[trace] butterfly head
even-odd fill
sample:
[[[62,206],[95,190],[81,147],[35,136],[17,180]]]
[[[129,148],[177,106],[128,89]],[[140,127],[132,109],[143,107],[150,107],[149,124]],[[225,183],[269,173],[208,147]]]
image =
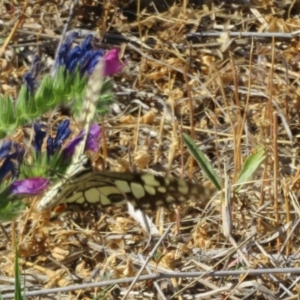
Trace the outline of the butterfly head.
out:
[[[38,205],[37,208],[38,211],[42,211],[53,208],[54,207],[61,203],[63,200],[63,194],[62,192],[64,187],[65,181],[65,179],[63,182],[59,182],[53,186],[47,191],[42,199]]]

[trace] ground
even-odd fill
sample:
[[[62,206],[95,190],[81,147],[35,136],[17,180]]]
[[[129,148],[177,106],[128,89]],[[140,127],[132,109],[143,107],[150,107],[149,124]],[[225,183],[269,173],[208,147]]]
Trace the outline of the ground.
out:
[[[41,196],[28,199],[29,207],[14,223],[3,223],[0,235],[0,286],[3,296],[14,291],[14,240],[18,243],[19,261],[28,291],[38,290],[27,299],[44,299],[60,297],[64,299],[121,299],[129,291],[128,299],[169,299],[173,296],[182,299],[297,299],[296,270],[286,270],[298,267],[299,229],[298,223],[299,157],[298,143],[299,135],[300,79],[299,74],[299,5],[297,1],[201,1],[132,1],[80,1],[75,7],[73,16],[68,20],[71,1],[46,2],[36,1],[19,3],[7,2],[0,7],[1,23],[1,93],[15,98],[20,88],[23,74],[30,69],[32,56],[37,53],[44,59],[46,73],[53,63],[54,55],[65,25],[68,24],[67,32],[81,29],[78,44],[88,32],[96,35],[95,48],[101,47],[107,50],[116,47],[121,49],[121,59],[127,64],[122,72],[114,77],[114,89],[116,101],[107,117],[96,120],[102,126],[105,137],[100,152],[92,157],[95,164],[103,168],[118,171],[145,171],[162,175],[167,173],[177,177],[188,178],[212,190],[212,184],[192,157],[183,142],[182,133],[188,134],[205,154],[221,179],[223,192],[215,192],[205,203],[189,202],[170,211],[165,209],[147,212],[157,226],[159,234],[150,238],[127,213],[127,206],[106,209],[74,207],[60,218],[50,220],[50,212],[38,213],[35,208]],[[239,175],[247,158],[257,151],[261,146],[266,157],[252,177],[241,188],[238,184]],[[130,284],[150,253],[151,258],[137,283],[129,290]],[[25,141],[24,128],[20,128],[11,138],[30,146]],[[144,275],[166,274],[176,272],[175,278],[154,279]],[[74,135],[81,129],[74,117],[70,116]],[[68,115],[68,108],[58,108],[55,114],[59,117]],[[65,287],[60,293],[48,291],[42,295],[40,290]],[[212,270],[229,272],[221,274],[199,275]],[[261,270],[260,276],[253,274],[252,270]],[[117,284],[109,280],[121,279]],[[275,268],[281,271],[271,275]],[[241,272],[233,276],[232,270]]]

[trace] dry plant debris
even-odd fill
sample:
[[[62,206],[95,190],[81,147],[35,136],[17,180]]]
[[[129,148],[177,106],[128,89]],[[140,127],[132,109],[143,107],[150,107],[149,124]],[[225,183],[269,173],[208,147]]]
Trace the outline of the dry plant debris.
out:
[[[104,210],[71,207],[63,217],[51,221],[49,213],[37,214],[34,207],[38,199],[30,199],[31,206],[14,224],[5,223],[0,234],[0,290],[4,296],[14,291],[14,253],[12,241],[16,239],[27,291],[37,291],[27,299],[44,299],[60,297],[64,299],[91,299],[99,295],[107,299],[122,299],[125,293],[129,293],[127,299],[170,299],[175,295],[179,299],[298,299],[297,273],[287,269],[299,267],[299,235],[299,133],[300,82],[299,71],[299,34],[291,34],[299,31],[298,13],[300,6],[297,1],[155,1],[87,1],[78,2],[68,30],[81,30],[82,36],[91,32],[97,34],[99,42],[95,47],[111,48],[122,43],[127,66],[115,79],[115,91],[117,100],[108,116],[98,122],[104,125],[106,138],[103,152],[93,159],[99,164],[107,164],[110,169],[119,171],[144,170],[161,174],[168,172],[179,177],[188,175],[196,181],[209,183],[184,146],[181,137],[182,132],[188,133],[205,153],[223,180],[235,184],[244,161],[260,144],[264,147],[266,159],[253,180],[235,195],[231,195],[232,202],[230,224],[224,224],[219,192],[204,208],[194,203],[188,203],[179,209],[180,219],[179,227],[173,226],[159,245],[157,237],[149,238],[135,221],[128,216],[126,207]],[[0,7],[1,60],[1,93],[16,97],[24,73],[30,66],[32,56],[37,53],[45,59],[45,73],[51,66],[56,48],[69,15],[70,1],[45,2],[41,1],[19,2],[17,6],[14,2],[3,2]],[[178,275],[171,279],[140,280],[129,290],[130,283],[124,279],[136,276],[144,261],[155,245],[159,246],[141,276],[174,272]],[[179,220],[175,212],[162,210],[150,213],[162,235],[169,223]],[[241,271],[240,275],[200,276],[193,277],[191,273],[213,271]],[[53,293],[41,294],[39,290],[67,286],[59,295]],[[230,225],[232,229],[230,238],[222,233]],[[108,282],[101,287],[87,285],[99,282]],[[120,278],[119,285],[107,283]],[[255,269],[261,269],[259,275],[250,272]],[[74,130],[80,130],[74,121]],[[82,289],[72,289],[80,284]]]

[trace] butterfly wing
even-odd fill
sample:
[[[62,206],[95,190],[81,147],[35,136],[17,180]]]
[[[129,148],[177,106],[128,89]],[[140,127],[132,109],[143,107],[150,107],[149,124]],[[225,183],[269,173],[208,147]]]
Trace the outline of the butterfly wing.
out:
[[[212,195],[212,191],[200,185],[181,179],[177,179],[169,176],[165,177],[158,176],[147,173],[129,173],[92,171],[89,160],[86,156],[83,162],[78,164],[77,171],[61,184],[54,185],[45,195],[38,207],[39,211],[51,208],[61,203],[92,204],[96,204],[105,207],[113,205],[120,205],[128,201],[136,208],[143,210],[152,209],[162,206],[169,208],[175,204],[180,204],[189,200],[204,202],[208,200]]]

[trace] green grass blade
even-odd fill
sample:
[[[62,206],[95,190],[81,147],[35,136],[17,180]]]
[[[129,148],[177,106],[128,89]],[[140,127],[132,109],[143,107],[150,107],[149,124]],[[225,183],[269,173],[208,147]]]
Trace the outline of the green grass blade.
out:
[[[2,206],[0,209],[0,223],[3,222],[7,222],[12,221],[15,219],[23,212],[26,207],[26,205],[20,200],[14,200],[8,202],[4,208],[2,203],[1,206]],[[4,199],[5,201],[7,200],[5,199]]]
[[[21,281],[19,265],[18,257],[17,244],[15,247],[15,300],[21,300],[26,299],[22,296],[21,287]]]
[[[219,177],[215,171],[214,170],[209,161],[206,157],[204,153],[200,150],[191,137],[186,134],[183,134],[183,139],[188,149],[201,168],[210,180],[215,186],[218,190],[221,190],[221,181]]]
[[[256,171],[260,166],[264,160],[266,156],[265,157],[265,152],[263,146],[258,146],[256,149],[255,153],[249,156],[246,160],[239,175],[238,182],[237,181],[238,187],[237,185],[236,191],[240,190],[246,182],[250,180]]]

